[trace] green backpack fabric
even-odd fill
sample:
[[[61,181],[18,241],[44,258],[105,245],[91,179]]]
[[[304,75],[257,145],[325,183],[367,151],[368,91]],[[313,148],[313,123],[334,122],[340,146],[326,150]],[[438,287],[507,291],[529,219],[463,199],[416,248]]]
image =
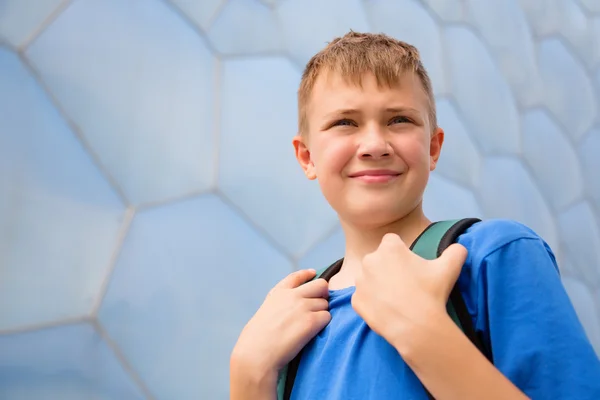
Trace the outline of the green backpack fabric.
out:
[[[442,221],[433,223],[411,244],[411,250],[423,258],[431,260],[439,257],[446,248],[455,242],[462,233],[472,225],[481,220],[473,218]],[[455,285],[451,292],[447,307],[448,314],[477,348],[492,362],[491,350],[484,345],[482,340],[474,329],[471,318],[458,287]],[[293,385],[302,354],[301,352],[280,372],[277,387],[278,400],[290,400]],[[343,260],[342,258],[324,270],[319,271],[314,279],[321,278],[328,280],[340,270]],[[429,398],[433,399],[432,395],[427,391]]]

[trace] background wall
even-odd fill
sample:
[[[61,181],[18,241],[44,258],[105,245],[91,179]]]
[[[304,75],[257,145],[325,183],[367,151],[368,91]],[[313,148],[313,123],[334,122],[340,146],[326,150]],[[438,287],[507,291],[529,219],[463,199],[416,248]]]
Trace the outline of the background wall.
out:
[[[291,140],[296,128],[296,93],[302,67],[327,41],[350,30],[385,32],[419,46],[434,83],[441,124],[448,132],[445,153],[426,195],[426,209],[432,219],[469,216],[514,218],[533,227],[556,250],[566,286],[594,345],[600,349],[600,153],[600,2],[593,0],[398,0],[394,1],[324,0],[138,0],[0,0],[0,221],[0,399],[224,399],[228,397],[228,355],[238,333],[273,284],[297,267],[322,267],[342,256],[343,238],[334,215],[320,195],[317,184],[305,180],[293,156]]]

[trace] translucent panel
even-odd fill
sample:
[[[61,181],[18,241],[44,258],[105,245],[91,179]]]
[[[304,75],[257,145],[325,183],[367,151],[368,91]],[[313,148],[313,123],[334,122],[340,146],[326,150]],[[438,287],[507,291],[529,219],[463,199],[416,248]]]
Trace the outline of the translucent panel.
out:
[[[297,108],[295,96],[299,81],[298,73],[285,58],[263,58],[259,59],[227,61],[224,65],[222,95],[223,103],[219,185],[220,189],[248,215],[253,221],[267,232],[282,246],[293,255],[297,256],[304,253],[336,224],[336,216],[325,200],[316,182],[307,180],[295,158],[291,140],[297,129]]]
[[[600,230],[595,222],[593,212],[587,203],[583,202],[578,204],[559,215],[558,220],[562,241],[565,245],[567,253],[575,268],[580,271],[581,275],[585,278],[587,284],[591,285],[596,288],[600,285]]]
[[[445,21],[452,22],[462,22],[465,18],[465,3],[461,0],[423,0],[433,11],[438,17]]]
[[[526,14],[529,22],[535,33],[539,36],[545,36],[557,32],[563,19],[562,11],[562,7],[565,0],[519,0],[520,5]]]
[[[579,1],[583,6],[588,11],[600,14],[600,3],[596,0],[579,0]]]
[[[435,221],[450,219],[455,219],[473,217],[482,218],[482,213],[473,192],[449,181],[432,173],[425,193],[423,207],[426,215],[430,220]]]
[[[563,35],[573,46],[579,58],[585,62],[590,66],[594,66],[600,58],[600,45],[598,42],[598,32],[594,28],[594,22],[586,14],[586,10],[581,8],[575,0],[565,0],[562,4],[562,15],[560,31]]]
[[[600,157],[597,156],[600,154],[600,130],[593,130],[585,137],[580,146],[579,150],[579,154],[583,169],[583,173],[585,178],[585,188],[592,197],[598,206],[598,211],[600,211]]]
[[[475,145],[472,140],[472,133],[468,130],[451,102],[447,100],[440,100],[437,105],[437,109],[438,125],[444,129],[445,135],[441,156],[439,160],[436,172],[443,176],[451,179],[465,186],[471,186],[476,184],[480,170],[481,158]]]
[[[73,121],[81,128],[85,137],[106,167],[119,183],[132,203],[160,201],[208,188],[214,181],[214,92],[215,64],[202,39],[161,1],[130,2],[115,0],[91,0],[73,3],[27,51],[27,55]]]
[[[545,93],[544,100],[547,105],[563,125],[567,127],[568,134],[577,142],[589,128],[594,120],[597,109],[597,104],[594,94],[592,84],[583,67],[578,60],[573,57],[558,39],[547,39],[539,44],[539,65],[541,76],[545,85]]]
[[[597,306],[596,305],[590,289],[585,284],[578,280],[567,277],[563,278],[563,283],[576,310],[578,317],[583,325],[588,337],[598,354],[600,354],[600,320]]]
[[[462,27],[452,27],[445,30],[445,38],[450,80],[452,84],[451,91],[458,101],[462,114],[475,135],[475,138],[485,152],[502,153],[514,153],[520,151],[518,115],[512,94],[506,82],[485,47],[472,31]]]
[[[80,324],[49,328],[38,331],[0,336],[0,398],[8,400],[33,400],[44,399],[79,400],[83,399],[98,400],[144,400],[145,398],[109,348],[95,330],[89,324]]]
[[[531,165],[537,182],[551,205],[557,210],[564,208],[582,196],[583,192],[583,181],[577,155],[571,143],[558,126],[543,111],[537,110],[524,115],[522,121],[522,129],[524,138],[523,145],[523,152],[527,162]]]
[[[517,159],[509,158],[494,158],[488,158],[484,164],[480,179],[479,190],[481,205],[485,216],[489,218],[506,218],[515,220],[528,226],[545,239],[555,252],[560,253],[558,242],[558,236],[554,223],[554,219],[543,197],[538,190],[536,184]]]
[[[541,97],[541,83],[538,78],[539,74],[536,67],[535,48],[530,30],[522,10],[518,4],[518,0],[508,0],[487,2],[476,0],[467,0],[472,22],[480,31],[496,57],[498,66],[506,77],[522,105],[530,105],[536,103]]]
[[[220,7],[225,2],[222,0],[204,0],[200,1],[196,0],[169,0],[177,6],[204,31],[208,30],[211,21],[216,17]]]
[[[283,50],[283,41],[276,15],[272,9],[256,0],[229,0],[223,10],[211,28],[208,35],[209,38],[219,53],[230,55],[248,54]]]
[[[135,218],[116,267],[99,316],[102,323],[158,399],[224,399],[228,397],[229,355],[242,328],[258,308],[273,285],[294,270],[291,262],[273,249],[255,230],[214,196],[210,195],[141,212]]]
[[[307,269],[312,268],[318,271],[329,266],[334,262],[343,257],[345,252],[345,239],[343,231],[339,226],[329,237],[321,241],[315,246],[305,255],[300,260],[298,264],[300,269]]]
[[[26,43],[43,26],[45,22],[59,7],[62,1],[60,0],[36,0],[35,2],[19,0],[2,0],[0,3],[0,39],[4,39],[13,46],[18,47]]]
[[[294,60],[302,68],[314,54],[320,50],[335,37],[343,35],[351,29],[360,32],[368,32],[369,28],[361,0],[285,0],[278,6],[277,11],[283,31],[286,47]]]
[[[116,244],[118,232],[123,220],[123,205],[50,101],[21,63],[16,55],[0,48],[0,317],[0,330],[76,316],[89,312],[105,277]]]

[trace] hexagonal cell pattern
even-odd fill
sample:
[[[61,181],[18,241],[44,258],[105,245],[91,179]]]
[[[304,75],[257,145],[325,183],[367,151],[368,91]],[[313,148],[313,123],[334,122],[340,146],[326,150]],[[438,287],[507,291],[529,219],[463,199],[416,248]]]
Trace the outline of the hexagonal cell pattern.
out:
[[[595,221],[594,215],[590,207],[587,203],[583,202],[572,207],[558,216],[558,221],[561,234],[561,239],[565,246],[566,251],[575,268],[582,274],[588,284],[597,287],[600,285],[600,271],[598,267],[598,260],[600,260],[600,230]]]
[[[272,9],[256,0],[231,0],[226,3],[225,7],[210,29],[208,36],[214,46],[221,54],[234,55],[259,53],[279,51],[283,51],[283,42],[278,21]]]
[[[204,0],[200,1],[192,0],[168,0],[181,9],[185,15],[186,15],[201,29],[206,32],[209,28],[211,23],[218,14],[220,8],[225,2],[225,0]]]
[[[598,1],[594,0],[579,0],[583,7],[589,11],[597,13],[600,13],[600,4]]]
[[[516,0],[508,0],[493,2],[484,2],[476,0],[467,0],[472,23],[477,27],[496,56],[497,64],[507,78],[515,94],[523,105],[528,106],[536,103],[541,97],[541,87],[536,66],[535,49],[530,30],[522,10],[518,5]]]
[[[594,301],[594,298],[589,288],[584,284],[581,281],[567,277],[563,277],[562,281],[569,296],[575,308],[579,318],[583,325],[589,339],[597,352],[600,353],[600,319],[598,316],[598,309]]]
[[[297,103],[295,97],[300,78],[291,63],[282,58],[264,58],[260,59],[227,61],[224,65],[222,95],[223,105],[221,125],[220,162],[219,188],[259,226],[267,232],[290,253],[296,256],[304,253],[336,224],[336,216],[323,197],[316,182],[307,180],[294,156],[291,140],[297,129]],[[260,101],[256,96],[260,92]]]
[[[37,0],[33,8],[30,3],[19,0],[4,0],[0,5],[0,39],[4,40],[15,47],[19,47],[25,44],[34,36],[36,32],[44,23],[59,7],[63,0]]]
[[[447,29],[444,36],[447,49],[447,63],[452,84],[450,90],[456,98],[467,122],[475,134],[477,142],[486,153],[517,153],[520,149],[519,126],[518,114],[512,93],[481,41],[468,29],[461,27],[453,27]]]
[[[560,253],[558,236],[552,215],[543,197],[538,190],[536,184],[520,162],[516,159],[510,158],[499,158],[495,157],[487,159],[484,163],[480,178],[479,189],[482,210],[487,218],[507,218],[516,220],[529,226],[549,244],[555,253]]]
[[[456,219],[473,217],[478,218],[482,218],[482,213],[473,192],[457,185],[451,181],[438,176],[435,174],[431,174],[424,196],[423,207],[426,215],[430,220],[435,221],[450,219]]]
[[[566,0],[519,0],[519,4],[527,16],[528,20],[534,31],[539,36],[546,36],[555,33],[559,30],[563,15],[563,2]]]
[[[106,274],[117,242],[117,236],[123,220],[124,206],[67,125],[16,55],[0,47],[0,194],[0,297],[0,330],[47,322],[62,318],[72,318],[89,312]]]
[[[542,79],[545,85],[545,103],[567,129],[574,141],[578,141],[585,132],[590,128],[595,116],[597,105],[592,84],[583,67],[577,60],[573,58],[562,43],[557,39],[547,39],[539,44],[539,67]]]
[[[566,288],[593,344],[600,354],[600,145],[600,3],[595,0],[326,0],[40,0],[36,2],[0,1],[0,398],[9,400],[52,399],[224,399],[228,397],[228,358],[240,331],[275,283],[297,268],[324,268],[344,255],[344,234],[334,213],[321,194],[317,183],[306,180],[295,160],[291,140],[297,129],[297,92],[301,70],[312,55],[349,30],[385,32],[417,46],[434,83],[439,122],[447,134],[442,157],[424,196],[425,213],[433,220],[467,217],[512,218],[531,227],[549,243],[556,255]]]
[[[49,328],[25,333],[0,336],[0,398],[10,400],[28,400],[49,398],[67,400],[93,399],[98,400],[145,400],[146,398],[135,384],[99,334],[88,323]]]
[[[600,55],[600,45],[598,45],[598,39],[597,32],[594,32],[594,24],[592,20],[587,17],[583,9],[578,5],[576,1],[570,1],[566,0],[562,2],[563,12],[560,27],[560,31],[567,40],[571,43],[580,59],[587,63],[588,66],[593,66],[598,62]]]
[[[583,192],[582,176],[577,155],[572,145],[562,132],[560,128],[550,119],[546,113],[540,110],[535,110],[524,115],[522,120],[523,142],[523,153],[527,161],[532,167],[535,177],[546,197],[556,210],[562,209],[582,196]]]
[[[443,60],[443,50],[439,28],[429,13],[415,0],[408,0],[400,2],[393,0],[365,1],[366,11],[372,26],[373,31],[386,33],[416,46],[420,51],[423,63],[429,74],[436,95],[446,93]]]
[[[105,166],[120,184],[128,199],[133,203],[160,201],[206,189],[212,186],[214,162],[213,98],[215,73],[213,57],[197,34],[187,26],[162,2],[154,0],[134,3],[115,0],[87,0],[73,3],[27,51],[27,55],[62,106],[82,132]],[[76,40],[71,32],[78,32]]]
[[[343,35],[351,29],[360,32],[369,31],[369,26],[360,0],[330,0],[326,1],[316,0],[285,0],[277,7],[277,12],[283,31],[286,47],[294,61],[302,68],[316,52],[320,50],[335,37]]]
[[[436,172],[448,178],[456,181],[466,186],[471,186],[476,185],[481,164],[481,157],[477,149],[472,140],[471,132],[470,134],[450,101],[443,99],[437,102],[437,109],[438,125],[444,129],[445,135],[441,156],[439,160]]]
[[[600,211],[600,179],[597,172],[600,171],[600,159],[598,156],[598,152],[600,148],[600,130],[597,129],[590,132],[582,141],[579,149],[579,153],[582,164],[583,173],[585,178],[585,188],[595,201],[598,206],[598,211]]]
[[[207,195],[199,198],[144,211],[135,216],[98,317],[157,399],[215,399],[227,397],[229,356],[238,335],[244,325],[260,305],[271,287],[294,270],[291,262],[271,247],[254,229],[222,203],[218,197]]]
[[[463,0],[424,0],[425,4],[427,4],[436,15],[441,19],[448,22],[460,22],[465,19],[466,9],[465,4]]]

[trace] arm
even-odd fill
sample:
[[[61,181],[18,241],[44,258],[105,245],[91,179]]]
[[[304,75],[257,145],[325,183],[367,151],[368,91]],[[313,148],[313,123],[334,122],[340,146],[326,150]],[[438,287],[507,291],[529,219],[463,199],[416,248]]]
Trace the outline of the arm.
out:
[[[450,399],[484,399],[493,400],[524,399],[528,398],[482,355],[450,318],[446,313],[430,319],[432,323],[428,326],[414,327],[413,332],[407,334],[408,340],[403,340],[401,344],[395,346],[403,358],[434,397],[439,400]]]
[[[510,382],[533,399],[600,399],[600,362],[587,338],[561,282],[554,257],[546,244],[538,237],[531,234],[509,242],[480,257],[476,254],[469,261],[473,270],[473,283],[464,278],[459,283],[468,305],[475,317],[475,328],[486,336],[494,354],[494,367],[489,363],[449,320],[447,316],[432,318],[430,323],[423,324],[426,328],[414,330],[399,350],[437,399],[451,398],[521,398],[511,386]]]
[[[277,371],[270,371],[267,369],[256,366],[249,365],[245,365],[244,361],[244,357],[240,357],[234,353],[231,358],[230,367],[230,400],[277,400],[277,379],[278,375]]]
[[[277,381],[279,372],[329,321],[331,317],[328,311],[328,283],[321,279],[311,280],[317,272],[313,270],[300,270],[289,275],[277,284],[270,292],[262,305],[242,330],[230,357],[230,400],[273,400],[277,398]]]

